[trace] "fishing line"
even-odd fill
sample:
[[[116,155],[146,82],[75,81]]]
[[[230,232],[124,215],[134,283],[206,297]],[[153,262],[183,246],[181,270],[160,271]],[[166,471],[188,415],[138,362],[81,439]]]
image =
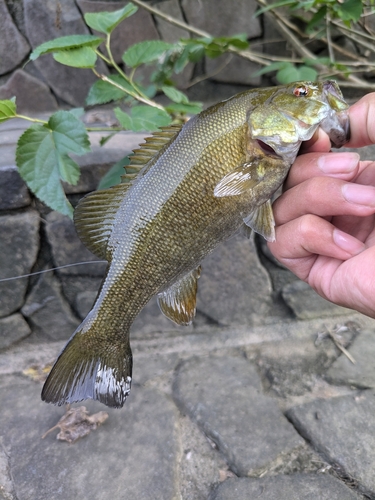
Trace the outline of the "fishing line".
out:
[[[48,269],[28,274],[18,276],[14,277],[0,279],[0,282],[12,281],[13,280],[24,278],[41,274],[61,269],[75,266],[80,265],[90,264],[97,263],[105,263],[108,261],[102,260],[98,260],[96,261],[88,261],[69,264]]]

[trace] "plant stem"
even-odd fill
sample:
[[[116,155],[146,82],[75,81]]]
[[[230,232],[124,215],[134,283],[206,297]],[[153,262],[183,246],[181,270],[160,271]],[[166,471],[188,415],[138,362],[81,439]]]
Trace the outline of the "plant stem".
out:
[[[17,114],[13,117],[24,119],[35,123],[48,124],[48,121],[38,119],[18,114]]]

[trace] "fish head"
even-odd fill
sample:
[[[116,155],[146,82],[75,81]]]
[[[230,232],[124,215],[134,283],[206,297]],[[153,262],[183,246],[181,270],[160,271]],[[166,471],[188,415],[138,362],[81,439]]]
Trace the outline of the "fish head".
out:
[[[266,145],[266,152],[273,153],[291,163],[294,161],[302,142],[310,139],[319,126],[327,133],[330,138],[333,147],[342,147],[350,138],[348,107],[336,82],[328,80],[323,82],[297,82],[283,86],[275,87],[275,91],[263,102],[255,106],[249,113],[248,120],[250,138],[257,140],[260,145]]]

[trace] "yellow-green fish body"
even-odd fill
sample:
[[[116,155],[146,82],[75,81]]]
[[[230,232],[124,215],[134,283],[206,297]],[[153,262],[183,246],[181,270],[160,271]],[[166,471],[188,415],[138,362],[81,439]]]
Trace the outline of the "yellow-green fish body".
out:
[[[274,239],[274,223],[270,199],[284,180],[298,152],[301,142],[310,139],[319,125],[328,133],[334,145],[338,147],[346,142],[349,134],[346,104],[336,84],[332,81],[315,83],[300,82],[284,86],[246,91],[209,108],[190,120],[181,128],[172,127],[155,133],[134,155],[130,169],[141,170],[129,184],[129,175],[125,175],[123,183],[110,189],[93,193],[82,199],[75,212],[75,220],[78,233],[85,244],[100,257],[108,260],[107,273],[93,308],[72,337],[55,364],[43,388],[42,397],[45,401],[60,404],[92,398],[114,407],[122,406],[130,390],[132,366],[132,358],[129,340],[129,329],[136,316],[155,293],[163,313],[178,324],[190,324],[195,314],[197,283],[203,258],[244,224],[270,240]]]

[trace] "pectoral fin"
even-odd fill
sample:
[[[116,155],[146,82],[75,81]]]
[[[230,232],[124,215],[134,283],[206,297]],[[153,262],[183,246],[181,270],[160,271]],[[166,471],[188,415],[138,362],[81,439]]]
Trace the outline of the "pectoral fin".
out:
[[[270,199],[268,201],[251,212],[248,216],[243,219],[245,224],[264,237],[268,241],[275,241],[275,223],[272,209],[272,205]]]
[[[223,177],[219,183],[216,186],[214,190],[214,196],[217,197],[233,196],[241,194],[248,191],[256,185],[259,181],[258,177],[256,174],[256,170],[255,161],[250,163],[246,163],[239,166]]]
[[[168,289],[157,295],[158,304],[162,313],[168,318],[179,325],[189,325],[192,321],[196,312],[197,281],[200,275],[201,268],[200,266],[175,283]]]

